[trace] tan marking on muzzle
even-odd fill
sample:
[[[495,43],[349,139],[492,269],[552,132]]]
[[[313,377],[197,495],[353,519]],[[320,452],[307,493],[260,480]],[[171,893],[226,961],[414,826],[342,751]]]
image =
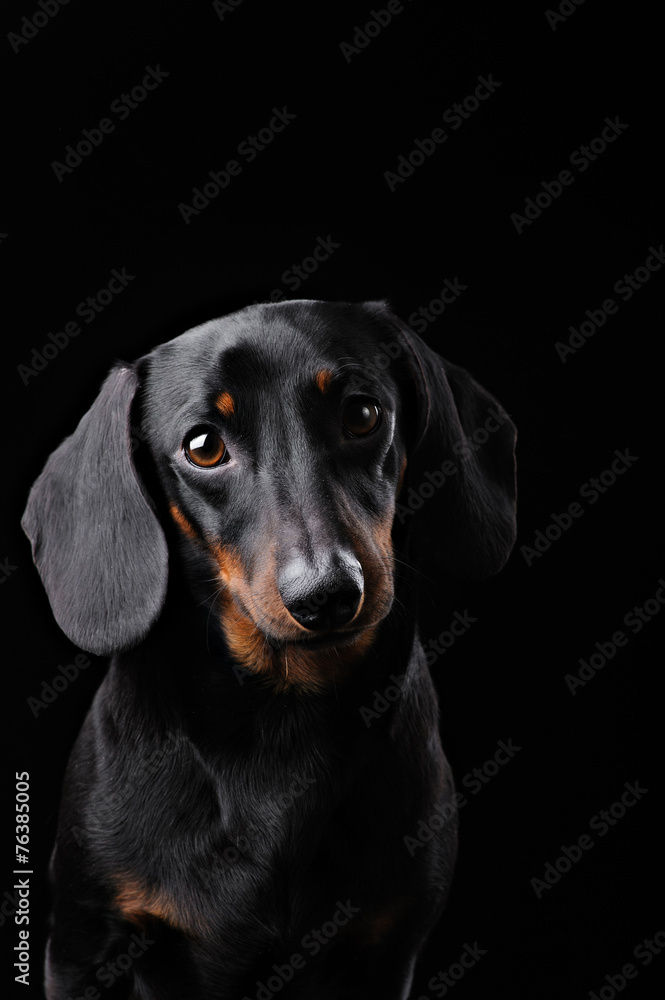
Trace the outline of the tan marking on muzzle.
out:
[[[208,548],[219,569],[219,579],[225,586],[218,596],[220,622],[230,651],[237,663],[248,672],[267,677],[282,690],[294,686],[310,692],[323,690],[346,676],[354,663],[362,657],[376,640],[377,625],[366,627],[348,643],[344,643],[344,630],[338,630],[339,644],[319,649],[308,649],[301,640],[311,633],[292,618],[284,606],[274,581],[276,577],[274,556],[268,556],[254,588],[247,579],[242,562],[234,550],[217,542],[211,542]],[[279,646],[271,645],[264,633],[263,627],[279,640]]]
[[[171,516],[183,534],[190,539],[193,540],[197,538],[196,531],[183,514],[176,504],[170,504],[169,511]]]

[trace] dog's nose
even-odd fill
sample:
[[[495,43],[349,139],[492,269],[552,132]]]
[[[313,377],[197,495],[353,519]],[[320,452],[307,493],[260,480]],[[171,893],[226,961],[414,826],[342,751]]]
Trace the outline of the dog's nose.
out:
[[[292,559],[283,569],[279,576],[278,585],[284,605],[294,619],[306,629],[314,631],[331,630],[339,628],[351,621],[357,612],[363,592],[363,574],[359,561],[351,554],[344,553],[336,556],[332,565],[322,572],[315,572],[300,558]]]

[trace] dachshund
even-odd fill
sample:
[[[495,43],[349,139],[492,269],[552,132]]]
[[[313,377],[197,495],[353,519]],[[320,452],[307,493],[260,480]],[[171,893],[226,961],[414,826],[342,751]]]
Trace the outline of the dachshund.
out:
[[[441,580],[480,580],[501,570],[515,541],[515,427],[502,406],[465,371],[438,356],[382,302],[349,303],[295,300],[252,306],[188,330],[129,365],[117,363],[75,431],[54,451],[31,491],[22,523],[56,620],[71,641],[92,654],[112,657],[66,767],[52,867],[53,906],[45,974],[47,1000],[118,996],[138,1000],[296,1000],[405,1000],[416,960],[447,899],[456,854],[457,828],[453,779],[440,742],[437,699],[417,630],[419,607]]]

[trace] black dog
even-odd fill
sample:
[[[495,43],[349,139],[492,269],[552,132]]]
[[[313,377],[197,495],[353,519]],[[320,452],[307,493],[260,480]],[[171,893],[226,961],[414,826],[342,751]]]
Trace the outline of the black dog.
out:
[[[462,370],[442,360],[380,303],[351,304],[297,301],[251,307],[186,332],[129,366],[116,366],[76,430],[52,455],[31,493],[23,523],[56,618],[72,641],[94,654],[114,655],[69,762],[52,868],[55,900],[45,979],[48,1000],[102,996],[162,1000],[304,998],[314,1000],[407,998],[416,956],[446,902],[456,848],[453,783],[438,737],[437,701],[415,625],[419,587],[436,577],[481,578],[501,569],[515,540],[514,427],[500,405]],[[416,849],[408,848],[420,822],[435,819],[436,835]]]

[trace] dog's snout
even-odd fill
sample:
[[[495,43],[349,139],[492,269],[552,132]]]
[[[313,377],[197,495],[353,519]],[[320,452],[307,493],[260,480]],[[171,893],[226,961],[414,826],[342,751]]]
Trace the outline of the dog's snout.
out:
[[[286,564],[279,576],[278,586],[284,605],[292,617],[304,628],[314,631],[333,630],[348,624],[357,613],[363,594],[363,573],[359,561],[349,553],[337,554],[332,564],[318,572],[299,558],[294,558]]]
[[[354,583],[340,589],[336,583],[322,583],[314,593],[310,593],[284,604],[292,617],[306,629],[315,631],[328,630],[339,628],[351,621],[358,609],[361,593]]]

